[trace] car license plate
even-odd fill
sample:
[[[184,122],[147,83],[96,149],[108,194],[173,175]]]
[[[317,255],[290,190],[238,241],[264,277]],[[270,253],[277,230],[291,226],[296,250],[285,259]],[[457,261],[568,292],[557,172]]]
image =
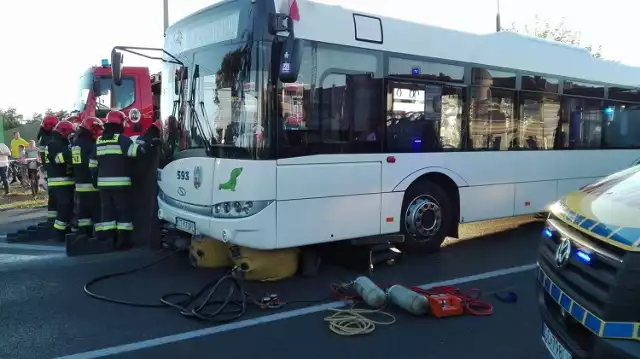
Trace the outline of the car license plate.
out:
[[[195,222],[187,220],[180,218],[176,218],[176,228],[179,230],[186,232],[190,234],[195,234],[196,230],[196,227]]]
[[[549,352],[554,359],[571,359],[572,357],[571,353],[567,349],[562,346],[557,338],[553,334],[545,323],[543,323],[542,338],[543,342],[547,348]]]

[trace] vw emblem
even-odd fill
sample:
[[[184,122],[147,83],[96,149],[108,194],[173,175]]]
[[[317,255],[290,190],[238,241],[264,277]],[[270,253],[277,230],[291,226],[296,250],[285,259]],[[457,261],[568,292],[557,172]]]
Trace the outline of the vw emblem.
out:
[[[197,189],[201,186],[202,180],[202,170],[201,166],[197,165],[194,169],[193,184],[195,189]]]
[[[186,189],[182,187],[178,187],[178,190],[177,191],[180,196],[185,196],[186,194]]]
[[[570,240],[565,238],[558,246],[556,252],[555,258],[557,267],[561,267],[565,266],[568,262],[572,251],[572,246]]]

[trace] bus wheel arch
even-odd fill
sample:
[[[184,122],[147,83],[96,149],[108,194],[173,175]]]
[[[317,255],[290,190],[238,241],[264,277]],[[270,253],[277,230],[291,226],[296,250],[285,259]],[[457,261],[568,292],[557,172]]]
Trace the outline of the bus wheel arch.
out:
[[[459,220],[460,206],[458,185],[447,175],[437,172],[430,172],[420,176],[406,189],[402,206],[401,231],[405,236],[405,242],[398,246],[404,251],[410,253],[421,253],[437,251],[447,236],[457,237]]]

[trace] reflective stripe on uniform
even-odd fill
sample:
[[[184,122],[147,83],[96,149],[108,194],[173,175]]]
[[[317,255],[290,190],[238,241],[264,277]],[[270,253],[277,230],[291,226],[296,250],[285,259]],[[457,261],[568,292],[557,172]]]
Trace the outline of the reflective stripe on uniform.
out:
[[[98,166],[98,161],[95,159],[90,159],[89,162],[88,167],[91,168],[97,168]]]
[[[48,211],[47,216],[49,218],[56,218],[57,216],[57,211]]]
[[[76,183],[75,188],[76,188],[76,192],[91,192],[98,191],[98,189],[94,187],[92,183]]]
[[[60,164],[64,164],[65,162],[64,157],[62,153],[58,153],[55,158],[55,163]]]
[[[55,220],[53,228],[60,230],[66,230],[68,225],[66,222],[58,221],[60,220]]]
[[[96,145],[98,145],[106,143],[117,143],[119,138],[119,134],[115,134],[113,138],[109,140],[107,139],[103,139],[103,138],[101,135],[96,141]]]
[[[116,221],[108,221],[110,222],[106,222],[96,223],[94,226],[95,231],[106,231],[113,230],[117,229],[117,226]]]
[[[47,179],[47,183],[49,187],[58,186],[70,186],[75,184],[74,179],[70,177],[51,177]]]
[[[127,222],[121,223],[123,222],[118,222],[117,225],[117,230],[132,231],[133,229],[133,225],[131,222]]]
[[[72,164],[77,165],[82,163],[82,159],[81,148],[80,146],[73,146],[72,148],[71,146]]]
[[[138,146],[136,143],[132,143],[129,148],[127,152],[127,156],[130,157],[136,157],[138,148]]]
[[[98,145],[100,146],[96,146],[96,152],[97,156],[112,155],[122,155],[123,153],[121,147],[118,145]]]
[[[99,177],[98,180],[98,185],[99,187],[120,186],[126,186],[131,185],[131,178],[129,177]]]
[[[77,222],[78,227],[83,227],[92,226],[92,224],[93,224],[91,219],[78,219]]]

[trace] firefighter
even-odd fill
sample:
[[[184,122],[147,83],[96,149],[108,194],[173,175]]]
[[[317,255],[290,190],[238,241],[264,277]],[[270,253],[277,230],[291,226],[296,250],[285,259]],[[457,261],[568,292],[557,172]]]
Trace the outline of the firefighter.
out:
[[[59,121],[56,115],[46,115],[43,119],[37,137],[41,163],[43,164],[44,172],[44,180],[47,181],[47,174],[49,167],[47,147],[53,136],[53,130]],[[51,190],[51,187],[47,186],[48,196],[48,202],[47,206],[48,212],[47,217],[52,226],[57,216],[55,198]]]
[[[77,133],[71,144],[71,152],[77,204],[77,224],[79,235],[85,235],[90,238],[94,236],[94,226],[98,224],[101,220],[100,215],[100,195],[93,182],[92,169],[97,167],[97,163],[95,159],[90,159],[93,153],[96,141],[102,133],[104,127],[102,121],[95,117],[88,117],[81,122]]]
[[[127,119],[126,115],[122,111],[114,110],[107,114],[104,124],[104,133],[97,140],[93,160],[97,161],[97,175],[95,183],[100,192],[101,210],[101,223],[95,227],[98,240],[115,240],[115,248],[119,250],[131,248],[134,244],[132,236],[133,228],[133,214],[131,208],[131,191],[132,159],[146,152],[146,144],[139,145],[123,134]]]
[[[72,170],[72,158],[69,143],[69,138],[76,132],[76,125],[72,122],[65,120],[60,122],[54,127],[53,136],[47,147],[48,153],[47,158],[49,162],[48,177],[48,185],[55,198],[56,204],[56,218],[54,224],[58,241],[64,241],[66,233],[70,228],[70,223],[73,215],[74,201],[74,182]]]

